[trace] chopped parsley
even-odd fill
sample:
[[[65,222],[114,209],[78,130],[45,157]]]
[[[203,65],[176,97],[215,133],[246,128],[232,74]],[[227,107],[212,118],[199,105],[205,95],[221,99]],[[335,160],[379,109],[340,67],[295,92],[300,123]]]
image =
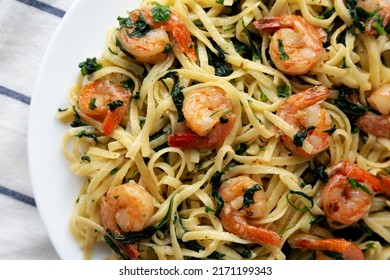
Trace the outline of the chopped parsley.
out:
[[[356,190],[360,188],[361,190],[369,195],[371,195],[371,193],[367,187],[361,184],[356,180],[352,178],[348,178],[349,183],[350,181],[351,187],[352,189]]]
[[[214,48],[218,51],[218,55],[213,52],[209,49],[207,47],[207,52],[209,64],[214,67],[216,76],[223,77],[230,75],[233,71],[230,66],[226,63],[225,58],[225,56],[226,52],[218,45],[214,42],[213,41]]]
[[[172,48],[170,44],[167,43],[164,48],[163,52],[164,54],[169,52]]]
[[[365,105],[361,105],[357,104],[349,99],[348,96],[354,94],[354,90],[350,88],[344,86],[344,87],[339,88],[339,95],[338,99],[334,100],[334,105],[336,105],[347,117],[350,121],[353,126],[354,124],[355,122],[360,116],[368,111],[368,107]]]
[[[135,37],[140,38],[146,35],[151,29],[151,28],[147,23],[144,18],[144,16],[140,13],[137,20],[134,23],[134,27],[133,31],[129,34],[128,33],[129,37]]]
[[[185,119],[182,108],[183,107],[184,97],[183,91],[182,91],[184,87],[179,85],[179,78],[176,71],[169,71],[168,73],[159,79],[159,80],[163,82],[166,87],[167,87],[164,82],[163,80],[169,78],[173,79],[174,83],[171,92],[172,99],[177,111],[178,115],[178,122],[181,122],[185,120]]]
[[[91,160],[89,156],[85,155],[80,158],[84,161],[86,161],[90,162]]]
[[[283,44],[283,40],[279,39],[278,40],[278,49],[280,56],[279,54],[280,59],[284,60],[288,60],[289,58],[288,54],[285,52]]]
[[[118,15],[117,19],[119,23],[120,26],[123,26],[129,28],[133,27],[133,24],[130,18],[129,17],[125,18],[123,18],[119,16]]]
[[[85,137],[93,139],[98,145],[99,141],[96,134],[94,133],[87,133],[86,130],[81,130],[83,131],[79,132],[76,136],[79,138]]]
[[[330,136],[331,135],[336,131],[336,125],[334,124],[330,129],[324,130],[323,131],[323,132],[327,132]]]
[[[278,97],[283,98],[287,97],[291,94],[290,93],[291,88],[287,85],[281,85],[283,86],[279,86],[276,88]]]
[[[97,108],[96,103],[96,98],[91,98],[89,104],[89,109],[92,110],[96,109]]]
[[[326,183],[328,182],[329,178],[329,177],[325,170],[327,168],[323,165],[321,165],[314,169],[314,174],[315,178],[319,179],[321,182]]]
[[[252,204],[254,204],[254,193],[257,191],[262,190],[262,188],[259,184],[255,184],[246,190],[243,196],[243,207],[248,207]]]
[[[244,21],[242,21],[242,26],[243,24],[244,31],[247,37],[250,44],[250,48],[252,56],[252,60],[261,60],[261,50],[258,44],[253,40],[251,35],[244,24]]]
[[[306,138],[310,130],[314,130],[315,128],[315,126],[310,126],[305,129],[296,133],[294,136],[293,140],[293,144],[296,146],[301,147],[303,146],[303,142]]]
[[[102,68],[103,68],[102,64],[100,64],[96,61],[96,57],[92,58],[86,58],[86,60],[82,62],[80,62],[78,66],[81,70],[82,77],[83,76],[88,75],[93,73]]]
[[[117,107],[119,107],[123,105],[123,101],[119,100],[116,100],[112,102],[107,104],[107,107],[108,105],[110,111],[114,111]]]
[[[156,2],[151,2],[156,6],[151,9],[152,13],[153,19],[155,22],[165,22],[169,19],[171,12],[169,9],[169,5],[162,5]]]
[[[219,189],[222,183],[221,178],[223,174],[223,172],[218,171],[211,177],[210,182],[212,186],[212,190],[211,194],[215,201],[217,205],[217,208],[215,212],[215,216],[219,217],[219,215],[224,205],[224,202],[220,194],[219,193]]]
[[[135,89],[135,84],[133,80],[132,79],[128,79],[128,80],[123,81],[120,83],[122,87],[126,89],[126,90],[133,91],[134,87]]]

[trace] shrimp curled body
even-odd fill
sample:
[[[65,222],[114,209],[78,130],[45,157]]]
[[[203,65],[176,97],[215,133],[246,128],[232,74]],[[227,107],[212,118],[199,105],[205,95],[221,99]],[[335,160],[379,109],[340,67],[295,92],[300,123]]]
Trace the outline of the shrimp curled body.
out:
[[[130,92],[120,85],[110,82],[107,80],[96,80],[82,87],[78,100],[78,105],[81,111],[88,116],[98,121],[102,121],[102,130],[106,135],[110,135],[120,123],[126,112],[130,96]],[[110,107],[110,103],[117,105]]]
[[[243,196],[248,189],[259,184],[247,176],[239,176],[237,177],[228,179],[221,184],[219,192],[224,202],[224,205],[220,214],[221,222],[224,228],[228,231],[240,237],[253,242],[261,244],[268,244],[277,246],[281,246],[281,237],[276,232],[259,226],[254,226],[249,224],[247,218],[263,217],[266,210],[266,199],[264,190],[262,188],[254,192],[253,199],[253,204],[244,207],[243,204],[244,199]]]
[[[308,131],[307,136],[304,140],[309,142],[313,147],[313,151],[310,153],[305,152],[302,148],[294,144],[293,139],[284,134],[281,137],[287,148],[299,155],[306,157],[316,154],[328,148],[331,139],[330,134],[325,131],[332,127],[332,122],[329,113],[324,109],[318,103],[330,97],[328,89],[322,86],[316,86],[318,87],[313,87],[299,93],[290,96],[282,102],[277,111],[277,115],[285,121],[294,127],[297,132],[301,131],[311,126],[315,128]]]
[[[185,132],[180,132],[173,134],[168,137],[168,143],[170,147],[189,148],[213,148],[221,145],[229,134],[234,124],[235,119],[235,115],[232,111],[232,104],[222,89],[218,87],[204,87],[192,91],[185,96],[183,104],[183,113],[186,120],[187,127],[191,129],[191,131]]]
[[[346,260],[364,260],[364,256],[362,251],[354,244],[344,239],[332,238],[327,239],[322,239],[318,240],[312,239],[296,239],[293,243],[296,247],[304,249],[317,250],[324,252],[332,253],[336,252],[340,254],[340,258]]]
[[[154,64],[163,61],[167,55],[167,46],[171,43],[167,32],[171,32],[179,50],[188,56],[191,60],[196,61],[195,48],[191,38],[190,33],[182,19],[171,9],[167,9],[168,15],[166,19],[157,21],[153,15],[153,6],[149,6],[140,9],[134,10],[129,13],[129,17],[132,22],[131,26],[121,26],[118,36],[118,39],[123,49],[135,57],[135,59],[141,62]],[[137,26],[142,26],[143,30],[140,32],[137,28]]]
[[[146,224],[154,213],[154,204],[152,195],[135,182],[129,182],[129,183],[117,186],[110,187],[105,196],[102,198],[100,206],[101,221],[105,229],[111,230],[116,235],[120,236],[122,232],[138,232],[143,230]]]
[[[369,212],[375,192],[382,192],[382,186],[380,180],[368,171],[360,168],[355,164],[350,162],[340,162],[327,170],[329,176],[329,180],[325,185],[322,192],[322,200],[325,214],[330,219],[336,222],[347,225],[352,224],[365,217]]]
[[[306,22],[303,17],[292,15],[283,15],[285,16],[267,17],[254,21],[253,24],[259,30],[268,30],[274,33],[271,40],[269,48],[269,53],[273,62],[279,70],[287,74],[294,75],[298,75],[307,73],[321,61],[324,49],[323,48],[322,43],[326,36],[325,31]]]

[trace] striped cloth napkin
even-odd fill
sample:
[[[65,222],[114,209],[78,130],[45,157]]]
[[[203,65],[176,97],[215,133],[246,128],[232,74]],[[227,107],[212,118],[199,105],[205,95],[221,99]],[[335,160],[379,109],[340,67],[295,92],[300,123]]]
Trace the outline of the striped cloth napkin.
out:
[[[0,0],[0,161],[0,260],[58,259],[58,256],[52,246],[36,207],[30,179],[27,155],[27,134],[30,103],[36,77],[43,57],[50,40],[66,11],[75,0]]]

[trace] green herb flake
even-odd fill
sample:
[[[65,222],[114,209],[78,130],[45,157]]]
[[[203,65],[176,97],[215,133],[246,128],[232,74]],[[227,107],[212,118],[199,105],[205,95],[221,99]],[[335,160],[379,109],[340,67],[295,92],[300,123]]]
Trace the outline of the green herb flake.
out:
[[[135,37],[140,38],[146,35],[151,29],[151,28],[147,23],[144,18],[144,16],[140,13],[137,20],[134,23],[135,28],[133,30],[129,35],[129,37]]]
[[[290,90],[291,90],[290,86],[286,85],[281,85],[283,86],[279,86],[276,88],[278,97],[283,98],[290,96]]]
[[[234,152],[238,155],[243,155],[249,147],[246,143],[240,143],[238,150],[237,150]]]
[[[123,18],[119,16],[118,15],[117,19],[119,23],[120,26],[123,26],[129,28],[133,27],[133,24],[130,18],[129,17],[125,18]]]
[[[301,191],[296,191],[290,190],[289,193],[286,194],[286,198],[289,205],[293,207],[295,209],[302,212],[305,212],[312,208],[314,205],[314,198]],[[310,201],[310,206],[308,207],[305,206],[305,207],[300,208],[294,205],[290,200],[290,195],[297,195],[301,196]]]
[[[140,100],[140,93],[138,90],[137,92],[133,92],[132,97],[131,95],[131,100]]]
[[[366,248],[369,249],[375,249],[375,243],[373,242],[368,242],[370,243],[366,243]]]
[[[96,61],[96,57],[92,58],[86,58],[86,60],[82,62],[80,62],[78,66],[81,70],[82,77],[83,76],[88,75],[93,73],[103,68],[102,64],[100,64]]]
[[[253,40],[251,35],[249,31],[247,29],[245,25],[243,20],[242,19],[242,23],[244,31],[247,37],[250,44],[250,47],[252,56],[252,60],[261,60],[261,50],[258,44]]]
[[[219,215],[224,205],[224,202],[220,194],[219,193],[219,189],[222,183],[221,178],[223,174],[223,172],[218,171],[211,177],[210,182],[212,186],[212,190],[211,194],[215,201],[217,205],[217,208],[215,212],[215,216],[219,217]]]
[[[207,213],[211,212],[215,212],[215,210],[210,207],[206,205],[205,208],[205,212]]]
[[[76,107],[73,107],[74,115],[74,119],[71,123],[70,125],[71,127],[75,127],[86,126],[87,124],[81,121],[80,115],[78,113],[75,108]]]
[[[218,55],[213,52],[209,49],[207,47],[207,54],[209,63],[215,70],[215,75],[221,77],[229,76],[233,71],[229,65],[227,64],[225,60],[225,56],[226,52],[218,45],[214,42],[213,41],[214,48],[218,51]]]
[[[76,135],[79,139],[80,138],[84,137],[93,139],[98,145],[99,141],[96,134],[94,133],[87,133],[86,130],[83,130]]]
[[[221,117],[220,116],[219,121],[221,124],[227,124],[229,122],[229,118],[225,118]]]
[[[334,124],[330,129],[324,130],[322,131],[328,133],[330,135],[332,135],[336,130],[336,125]]]
[[[156,2],[152,2],[153,5],[155,5],[155,7],[153,7],[151,11],[152,11],[153,20],[156,22],[165,22],[169,20],[171,12],[169,9],[169,5],[162,5]]]
[[[110,175],[114,175],[118,170],[118,168],[117,167],[113,168],[110,172]]]
[[[129,91],[133,91],[135,87],[135,84],[133,80],[132,79],[128,79],[124,81],[123,81],[120,83],[123,88]]]
[[[243,207],[247,208],[248,207],[252,204],[254,204],[254,193],[257,191],[262,190],[262,188],[259,184],[255,184],[246,190],[243,196]]]
[[[194,25],[198,27],[203,27],[203,24],[201,20],[199,19],[197,19],[193,21]]]
[[[85,155],[80,158],[84,161],[90,162],[91,160],[89,156],[88,156]]]
[[[110,111],[114,111],[117,107],[121,107],[123,105],[123,101],[119,100],[116,100],[112,102],[107,104],[107,107],[108,105]]]
[[[170,44],[166,44],[163,51],[164,54],[169,52],[170,50],[171,52],[172,46]]]
[[[371,195],[371,193],[367,187],[361,184],[356,180],[352,178],[348,178],[349,183],[350,181],[351,187],[352,189],[356,190],[360,188],[361,190],[369,195]]]
[[[174,83],[171,92],[172,99],[177,111],[178,115],[178,122],[183,122],[185,119],[182,108],[183,107],[184,97],[183,91],[184,87],[179,85],[179,78],[176,71],[169,71],[169,72],[158,80],[162,81],[165,79],[169,78],[173,79]]]
[[[326,183],[327,183],[329,179],[329,175],[327,174],[325,170],[327,168],[323,165],[321,165],[314,169],[314,177],[320,180],[321,182]]]
[[[91,98],[89,104],[89,109],[92,110],[96,109],[97,108],[96,103],[96,98]]]
[[[288,54],[285,52],[283,44],[283,40],[279,39],[278,40],[278,49],[280,56],[279,54],[280,59],[284,60],[288,60],[289,58]]]
[[[294,136],[293,140],[293,144],[297,146],[297,147],[301,147],[303,146],[303,142],[306,138],[308,134],[308,132],[315,129],[315,126],[310,126],[305,129],[296,133]]]

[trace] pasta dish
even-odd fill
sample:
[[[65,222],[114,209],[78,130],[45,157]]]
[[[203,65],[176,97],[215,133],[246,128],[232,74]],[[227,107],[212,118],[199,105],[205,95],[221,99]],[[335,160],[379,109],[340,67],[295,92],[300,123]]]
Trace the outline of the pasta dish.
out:
[[[92,54],[78,65],[79,77],[69,92],[69,104],[58,110],[58,118],[70,126],[63,138],[62,147],[71,171],[83,180],[69,221],[70,231],[82,249],[86,259],[91,258],[96,243],[106,244],[114,259],[257,259],[275,260],[298,259],[390,259],[390,1],[383,0],[144,0],[139,8],[117,16],[118,24],[107,31],[103,54]]]

